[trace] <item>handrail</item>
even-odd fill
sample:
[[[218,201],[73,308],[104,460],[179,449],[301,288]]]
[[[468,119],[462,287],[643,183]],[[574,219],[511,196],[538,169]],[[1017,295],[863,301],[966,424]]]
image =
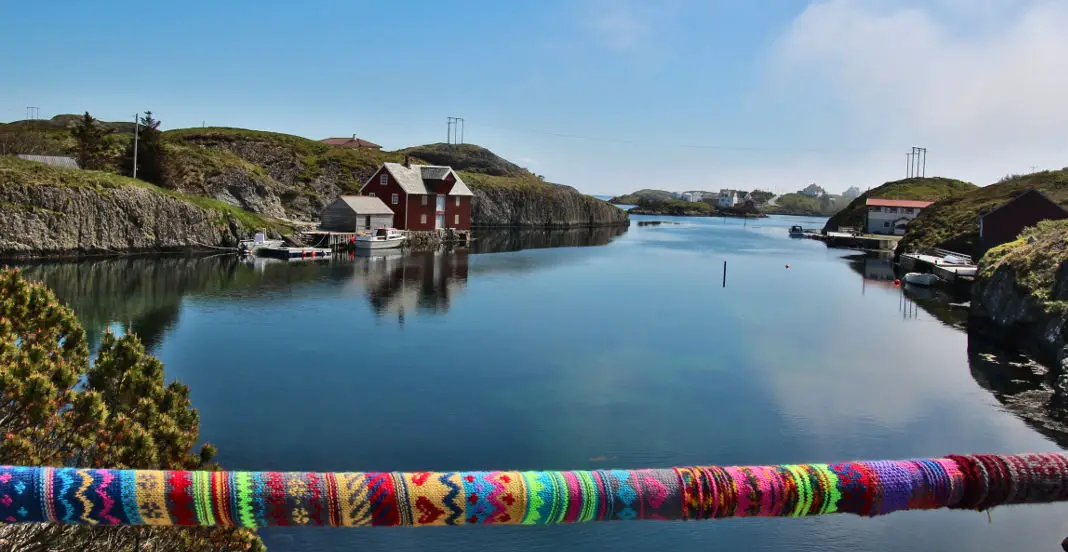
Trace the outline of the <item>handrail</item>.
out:
[[[1036,453],[1017,455],[954,455],[936,459],[729,467],[702,466],[661,469],[573,471],[376,472],[354,473],[123,470],[0,466],[0,523],[47,522],[65,524],[218,526],[361,526],[499,524],[548,524],[619,520],[697,520],[746,516],[794,517],[841,513],[872,517],[898,511],[946,508],[980,510],[1008,504],[1061,502],[1068,500],[1068,453]]]

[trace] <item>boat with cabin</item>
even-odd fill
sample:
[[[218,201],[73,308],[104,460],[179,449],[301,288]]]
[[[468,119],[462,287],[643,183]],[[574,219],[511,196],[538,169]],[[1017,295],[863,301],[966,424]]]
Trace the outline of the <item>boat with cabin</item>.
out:
[[[789,235],[792,237],[803,237],[804,233],[802,226],[798,225],[792,225],[789,230]]]
[[[379,228],[369,235],[359,236],[355,238],[354,243],[356,249],[374,250],[400,247],[407,237],[404,232],[394,228]]]
[[[266,231],[256,233],[253,240],[241,240],[238,245],[240,253],[247,254],[254,254],[259,249],[276,248],[284,246],[284,240],[272,240],[266,238]]]

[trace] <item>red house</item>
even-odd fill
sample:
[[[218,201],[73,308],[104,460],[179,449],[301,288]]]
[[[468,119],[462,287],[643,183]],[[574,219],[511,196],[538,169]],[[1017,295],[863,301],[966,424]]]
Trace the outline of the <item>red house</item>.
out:
[[[403,163],[384,163],[361,188],[361,194],[380,198],[394,213],[394,226],[405,230],[424,231],[443,229],[469,230],[471,223],[471,201],[473,193],[452,168],[447,166],[412,165],[407,162]]]
[[[979,221],[979,239],[975,258],[981,258],[990,248],[1015,240],[1024,228],[1034,226],[1042,220],[1057,220],[1068,218],[1068,211],[1041,192],[1032,188],[1022,193],[999,207],[980,216]]]

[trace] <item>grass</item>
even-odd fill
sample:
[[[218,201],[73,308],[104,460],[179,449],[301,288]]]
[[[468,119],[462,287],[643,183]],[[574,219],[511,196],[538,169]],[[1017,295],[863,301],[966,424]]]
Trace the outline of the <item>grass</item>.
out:
[[[839,195],[833,203],[829,203],[825,210],[822,198],[814,198],[798,193],[789,193],[776,197],[776,205],[768,205],[765,209],[767,213],[780,213],[807,216],[830,216],[841,210],[843,200]]]
[[[839,226],[843,226],[859,228],[864,226],[867,208],[866,203],[867,198],[916,200],[936,202],[971,192],[977,188],[974,184],[947,178],[933,177],[931,178],[912,178],[888,182],[860,195],[838,213],[831,217],[825,226],[827,230],[836,231]]]
[[[411,147],[400,151],[401,154],[409,154],[413,157],[424,160],[430,164],[451,166],[458,171],[483,174],[494,176],[503,176],[522,177],[531,173],[527,170],[498,156],[486,148],[471,144],[453,144],[437,143]]]
[[[1006,203],[1018,195],[1032,188],[1040,190],[1054,201],[1068,207],[1068,168],[1057,171],[1046,171],[1023,175],[1007,177],[996,183],[945,199],[925,209],[916,220],[910,223],[908,231],[899,248],[900,252],[915,251],[930,247],[940,247],[969,254],[975,254],[978,235],[978,217]]]
[[[611,198],[608,202],[616,204],[632,205],[637,204],[640,199],[644,199],[656,201],[670,201],[674,199],[671,193],[667,191],[654,189],[642,189],[631,193]]]
[[[200,160],[208,166],[213,162],[218,166],[235,166],[233,158],[242,159],[249,165],[258,167],[262,176],[268,174],[261,168],[270,160],[240,157],[242,154],[251,156],[270,155],[296,163],[301,168],[295,178],[296,182],[308,185],[329,171],[337,176],[339,185],[345,193],[355,193],[383,162],[402,162],[404,156],[400,153],[385,152],[369,148],[354,149],[331,145],[297,136],[273,132],[221,127],[208,127],[172,130],[164,133],[165,140],[173,147],[197,147],[207,156],[229,155],[227,158],[205,159]]]
[[[1025,289],[1031,296],[1048,310],[1063,310],[1067,304],[1063,301],[1055,300],[1054,291],[1061,266],[1068,260],[1068,219],[1055,221],[1041,221],[1036,227],[1028,228],[1014,241],[996,247],[987,252],[980,264],[980,278],[989,278],[999,269],[1006,268],[1014,272],[1017,285]]]
[[[186,194],[177,191],[159,187],[143,181],[106,172],[63,168],[30,161],[25,161],[12,156],[0,156],[0,185],[34,185],[82,188],[100,191],[130,187],[138,187],[162,195],[217,213],[217,222],[223,222],[231,216],[249,229],[268,227],[278,230],[288,230],[287,226],[276,220],[243,210],[223,202],[206,197]],[[19,208],[36,208],[28,205],[18,205]]]
[[[481,189],[485,190],[498,189],[526,190],[535,191],[552,192],[564,189],[543,182],[532,174],[521,176],[496,176],[485,174],[459,171],[460,177],[473,189]]]

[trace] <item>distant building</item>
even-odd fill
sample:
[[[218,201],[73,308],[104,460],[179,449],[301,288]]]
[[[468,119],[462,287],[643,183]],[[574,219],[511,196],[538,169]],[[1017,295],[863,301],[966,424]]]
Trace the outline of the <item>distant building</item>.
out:
[[[684,201],[693,202],[698,202],[702,201],[704,197],[704,193],[699,191],[690,191],[688,192],[684,192],[680,194],[680,198]]]
[[[717,207],[724,209],[731,208],[736,206],[744,201],[744,193],[737,190],[721,189],[717,199]]]
[[[447,166],[410,165],[407,158],[404,163],[384,163],[361,188],[361,194],[381,198],[394,213],[394,224],[397,228],[422,231],[440,229],[470,230],[471,221],[471,201],[473,193],[452,168]]]
[[[867,210],[867,221],[866,225],[867,233],[875,234],[904,235],[909,223],[917,217],[922,210],[934,202],[926,201],[867,198],[866,202]]]
[[[381,146],[372,142],[359,138],[354,135],[350,138],[329,138],[321,140],[320,141],[327,144],[355,149],[366,148],[380,150]]]
[[[393,227],[394,212],[378,197],[347,195],[336,198],[322,210],[320,227],[324,230],[339,232],[351,232],[381,228]]]
[[[21,159],[50,165],[60,167],[77,169],[80,168],[77,160],[71,157],[63,156],[34,155],[26,154],[18,154],[17,157]]]
[[[1042,220],[1057,220],[1068,218],[1068,211],[1036,189],[1029,189],[997,208],[984,214],[979,217],[979,237],[975,259],[981,258],[989,249],[1016,239],[1024,228],[1034,226]]]
[[[822,197],[826,195],[826,191],[821,187],[813,183],[798,192],[801,195],[814,198],[818,198]]]

